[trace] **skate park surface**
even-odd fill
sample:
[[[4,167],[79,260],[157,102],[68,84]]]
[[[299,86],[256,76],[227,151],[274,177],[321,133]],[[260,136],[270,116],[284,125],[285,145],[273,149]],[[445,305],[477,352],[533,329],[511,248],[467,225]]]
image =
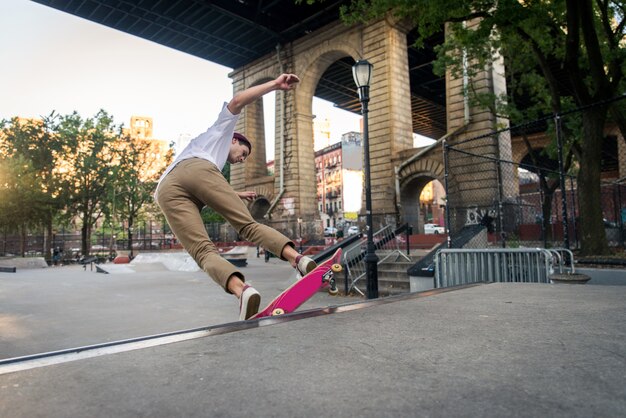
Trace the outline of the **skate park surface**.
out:
[[[237,302],[199,271],[170,271],[152,261],[125,273],[103,274],[82,266],[30,269],[0,275],[0,417],[278,416],[625,416],[626,404],[626,286],[599,285],[481,284],[370,300],[354,297],[331,297],[322,291],[293,315],[257,321],[237,322]],[[262,306],[293,282],[293,269],[277,258],[266,262],[249,252],[248,266],[240,269],[263,296]]]

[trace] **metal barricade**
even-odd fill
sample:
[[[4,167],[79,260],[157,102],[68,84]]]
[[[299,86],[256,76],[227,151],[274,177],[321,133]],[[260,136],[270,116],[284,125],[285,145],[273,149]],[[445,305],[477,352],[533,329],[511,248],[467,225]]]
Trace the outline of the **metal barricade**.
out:
[[[554,261],[555,265],[558,266],[560,274],[563,274],[565,268],[568,268],[567,265],[569,261],[569,269],[568,273],[573,274],[575,273],[574,260],[574,256],[572,251],[566,248],[552,248],[548,249],[554,256],[555,260]]]
[[[347,287],[347,294],[354,289],[355,291],[364,296],[363,292],[356,287],[356,283],[363,277],[366,275],[366,268],[362,246],[359,244],[347,249],[343,253],[343,264],[346,269],[346,280],[350,283]]]
[[[445,249],[438,251],[435,257],[435,284],[437,288],[481,282],[509,282],[532,283],[550,283],[550,276],[554,271],[554,265],[563,266],[563,257],[559,251],[536,248],[525,248],[523,249]]]

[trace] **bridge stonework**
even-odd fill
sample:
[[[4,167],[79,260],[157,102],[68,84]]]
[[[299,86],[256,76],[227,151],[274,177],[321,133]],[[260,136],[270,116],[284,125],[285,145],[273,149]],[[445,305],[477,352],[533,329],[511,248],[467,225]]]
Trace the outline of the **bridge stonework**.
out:
[[[498,117],[490,111],[476,106],[466,100],[466,90],[470,88],[478,93],[488,93],[498,96],[506,92],[506,83],[503,60],[499,59],[485,66],[483,70],[467,77],[453,75],[449,70],[446,75],[446,96],[448,140],[447,144],[471,154],[450,152],[448,161],[449,171],[448,178],[449,192],[448,201],[451,207],[471,209],[467,206],[491,209],[498,200],[514,200],[519,194],[516,171],[511,164],[502,164],[498,173],[495,162],[489,158],[511,161],[513,157],[510,136],[488,136],[468,142],[462,142],[509,126],[508,120]],[[466,214],[457,212],[453,218],[454,225],[449,225],[454,231],[465,224]]]
[[[350,26],[337,22],[283,47],[272,54],[232,71],[234,93],[274,78],[282,72],[292,72],[300,75],[301,83],[294,92],[276,94],[276,137],[273,175],[266,174],[262,100],[244,109],[236,128],[252,139],[254,149],[247,163],[231,167],[231,182],[237,190],[256,190],[271,218],[266,222],[295,238],[298,217],[303,220],[303,236],[320,235],[322,227],[316,201],[316,180],[314,160],[312,100],[319,80],[331,64],[347,56],[355,60],[364,58],[374,65],[369,106],[369,132],[372,202],[375,225],[416,218],[401,208],[419,204],[419,192],[411,191],[406,187],[422,189],[425,183],[417,178],[434,178],[444,181],[441,146],[435,147],[412,164],[405,166],[397,179],[395,171],[401,163],[399,156],[410,156],[418,151],[413,149],[410,85],[407,51],[407,28],[389,19],[382,19],[371,24]],[[470,109],[471,120],[466,124],[463,80],[448,73],[446,77],[448,132],[459,131],[448,139],[452,143],[490,131],[507,124],[489,112]],[[485,173],[473,174],[477,163],[466,157],[460,157],[451,164],[451,185],[458,190],[469,190],[472,200],[478,192],[485,203],[492,203],[497,179],[493,173],[486,182]],[[495,63],[472,79],[475,89],[497,93],[506,88],[502,63]],[[478,154],[511,159],[511,143],[488,138],[472,145]],[[508,195],[516,195],[516,189],[504,191]],[[261,212],[257,203],[255,212]],[[351,84],[347,89],[357,89]]]

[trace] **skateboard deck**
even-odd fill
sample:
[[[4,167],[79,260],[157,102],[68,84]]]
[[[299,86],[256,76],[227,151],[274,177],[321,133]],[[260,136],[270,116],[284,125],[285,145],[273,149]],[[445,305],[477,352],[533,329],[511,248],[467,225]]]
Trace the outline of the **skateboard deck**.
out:
[[[338,249],[333,255],[280,294],[263,309],[249,319],[254,319],[291,313],[314,295],[318,290],[328,287],[331,294],[336,294],[337,290],[335,282],[334,274],[343,270],[340,263],[342,250]]]

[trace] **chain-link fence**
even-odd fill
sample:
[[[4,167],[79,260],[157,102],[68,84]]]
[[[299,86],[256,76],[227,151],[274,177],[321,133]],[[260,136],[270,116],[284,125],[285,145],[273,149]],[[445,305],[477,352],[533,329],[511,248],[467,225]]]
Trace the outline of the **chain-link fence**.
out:
[[[43,257],[50,263],[65,263],[78,262],[83,256],[81,249],[82,244],[80,231],[56,233],[49,237],[42,232],[28,233],[22,237],[18,235],[0,232],[0,257],[9,256]],[[135,252],[178,250],[183,248],[169,229],[150,230],[148,224],[142,223],[134,232],[131,245],[127,233],[112,234],[98,230],[93,233],[90,242],[90,254],[104,259],[114,257],[118,251],[131,252]],[[215,242],[224,241],[228,238],[234,242],[236,235],[233,231],[229,236],[229,230],[224,223],[206,223],[205,227],[210,238]],[[45,254],[46,247],[50,247],[50,254]]]
[[[64,262],[77,261],[81,256],[80,252],[81,242],[80,234],[56,234],[52,237],[48,238],[43,234],[36,234],[28,233],[23,237],[13,235],[3,234],[0,238],[0,256],[21,256],[22,254],[27,257],[44,257],[50,262]],[[51,240],[49,244],[52,254],[44,254],[47,243],[47,239]],[[101,244],[94,244],[98,250]]]
[[[568,112],[567,114],[541,119],[529,123],[460,141],[454,140],[444,145],[445,184],[447,200],[446,220],[451,234],[457,233],[467,225],[483,224],[487,227],[490,245],[502,247],[513,247],[522,246],[579,248],[577,185],[576,177],[565,173],[577,171],[571,149],[563,144],[576,135],[580,135],[580,112]],[[626,178],[602,184],[601,204],[608,241],[611,246],[624,246],[624,223],[626,219]],[[604,152],[615,161],[603,162],[603,177],[615,175],[618,166],[617,145],[614,151]]]
[[[604,225],[606,232],[609,245],[619,247],[625,247],[626,239],[626,178],[622,178],[615,181],[603,183],[601,189],[601,193],[604,221]]]

